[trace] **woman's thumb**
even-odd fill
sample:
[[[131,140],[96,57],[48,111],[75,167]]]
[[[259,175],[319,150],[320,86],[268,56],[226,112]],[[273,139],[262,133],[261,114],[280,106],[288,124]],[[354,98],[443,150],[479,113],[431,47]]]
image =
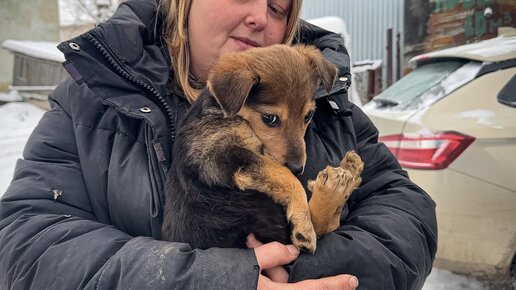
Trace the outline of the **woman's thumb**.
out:
[[[300,252],[295,246],[291,245],[285,245],[278,242],[271,242],[254,248],[256,257],[259,265],[262,270],[266,269],[270,269],[279,266],[285,265],[295,260],[298,256]]]

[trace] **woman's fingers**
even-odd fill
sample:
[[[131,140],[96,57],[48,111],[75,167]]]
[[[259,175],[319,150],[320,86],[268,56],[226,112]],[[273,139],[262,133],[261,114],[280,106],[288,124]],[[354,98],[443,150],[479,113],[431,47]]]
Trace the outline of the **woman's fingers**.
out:
[[[289,263],[293,261],[297,258],[299,254],[299,250],[295,246],[291,245],[285,245],[278,242],[273,242],[265,244],[259,245],[261,243],[253,236],[249,235],[247,241],[248,247],[252,248],[254,247],[256,257],[258,264],[262,270],[267,270],[278,266],[282,266]]]
[[[286,269],[282,266],[277,266],[279,267],[271,268],[273,269],[264,270],[264,275],[270,279],[274,282],[287,283],[289,278],[289,274]]]
[[[314,290],[325,289],[330,290],[334,289],[345,290],[355,290],[358,286],[358,280],[355,276],[349,275],[344,274],[335,276],[312,280],[307,280],[296,283],[289,284],[287,283],[279,283],[271,281],[270,279],[262,275],[259,276],[257,290],[267,290],[282,289],[287,290],[291,289],[308,290]]]
[[[286,245],[276,242],[264,244],[257,240],[252,233],[247,238],[246,244],[250,248],[254,248],[257,260],[260,267],[268,276],[260,274],[259,276],[257,289],[262,290],[285,289],[304,289],[309,290],[328,289],[353,290],[358,287],[358,279],[354,276],[345,274],[317,279],[303,281],[295,283],[286,283],[288,280],[288,273],[282,266],[291,262],[297,258],[299,254],[299,250],[293,245]]]
[[[280,282],[284,283],[288,282],[289,275],[288,273],[283,266],[278,266],[268,269],[263,269],[263,271],[264,275],[274,282]],[[251,233],[247,238],[247,239],[246,243],[248,248],[255,248],[263,245],[263,243],[256,239],[256,237]]]

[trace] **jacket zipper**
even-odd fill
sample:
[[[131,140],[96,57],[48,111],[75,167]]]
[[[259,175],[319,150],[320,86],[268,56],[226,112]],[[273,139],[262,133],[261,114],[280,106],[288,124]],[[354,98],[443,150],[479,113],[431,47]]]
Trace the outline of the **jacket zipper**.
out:
[[[132,75],[116,57],[114,57],[112,52],[102,42],[92,35],[88,34],[88,39],[94,46],[114,68],[118,74],[135,84],[151,93],[160,103],[166,111],[166,117],[168,121],[172,142],[176,141],[175,140],[175,131],[174,116],[170,106],[163,96],[153,87]]]

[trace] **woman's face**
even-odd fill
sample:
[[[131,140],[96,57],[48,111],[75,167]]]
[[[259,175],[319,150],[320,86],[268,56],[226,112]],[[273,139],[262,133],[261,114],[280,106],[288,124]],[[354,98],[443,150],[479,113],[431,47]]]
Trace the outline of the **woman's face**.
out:
[[[205,81],[212,66],[222,54],[243,51],[253,47],[261,47],[281,43],[285,37],[287,20],[290,9],[291,0],[193,0],[188,17],[188,35],[192,73],[200,80]]]

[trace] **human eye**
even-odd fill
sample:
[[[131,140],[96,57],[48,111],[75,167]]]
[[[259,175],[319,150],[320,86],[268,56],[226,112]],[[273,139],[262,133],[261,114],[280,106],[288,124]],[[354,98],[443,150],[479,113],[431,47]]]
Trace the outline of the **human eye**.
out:
[[[288,9],[276,3],[269,3],[268,6],[268,8],[274,16],[281,17],[281,18],[286,16],[288,12]]]

